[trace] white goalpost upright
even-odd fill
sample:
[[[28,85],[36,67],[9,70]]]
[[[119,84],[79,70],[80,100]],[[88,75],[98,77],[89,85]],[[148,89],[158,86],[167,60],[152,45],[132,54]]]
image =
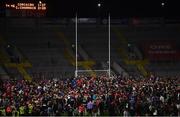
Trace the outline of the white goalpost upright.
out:
[[[76,54],[75,58],[76,56],[76,62],[75,63],[76,67],[75,72],[75,77],[79,76],[78,75],[77,73],[78,67],[78,65],[77,60],[78,62],[77,58],[78,60],[77,55],[77,37],[78,39],[77,34],[77,23],[78,23],[77,19],[78,21],[77,14],[76,12],[75,25],[75,34],[76,38],[75,36],[76,40],[75,45],[76,50],[75,48]]]
[[[109,43],[108,41],[109,47],[108,45],[109,51],[109,62],[108,60],[109,66],[109,79],[111,76],[111,67],[110,69],[111,65],[111,50],[110,52],[111,48],[111,45],[110,47],[111,43],[111,40],[110,35],[111,37],[110,32],[110,15],[109,13],[108,20],[108,37]]]
[[[76,67],[75,70],[75,77],[78,77],[78,72],[93,72],[91,71],[98,72],[107,72],[108,74],[109,79],[111,76],[111,37],[110,32],[111,30],[110,25],[111,27],[110,20],[110,13],[108,16],[108,69],[98,70],[79,70],[78,67],[78,26],[77,28],[78,24],[78,17],[76,12],[75,21],[75,47],[76,45],[75,50],[75,55],[76,53],[75,58],[76,56],[75,67]]]

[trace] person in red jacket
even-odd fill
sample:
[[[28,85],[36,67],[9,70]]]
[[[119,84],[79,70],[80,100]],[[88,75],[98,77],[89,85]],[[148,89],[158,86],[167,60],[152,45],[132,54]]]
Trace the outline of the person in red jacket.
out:
[[[6,109],[6,116],[12,116],[12,110],[11,106],[7,106]]]
[[[85,108],[83,104],[81,104],[78,108],[78,110],[81,116],[83,116],[83,114],[85,110]]]

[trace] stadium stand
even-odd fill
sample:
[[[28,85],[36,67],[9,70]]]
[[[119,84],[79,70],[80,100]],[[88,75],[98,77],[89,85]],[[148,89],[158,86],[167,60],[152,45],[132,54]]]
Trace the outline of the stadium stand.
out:
[[[135,26],[130,22],[126,24],[120,24],[112,25],[111,36],[111,69],[114,77],[109,78],[106,74],[88,76],[85,74],[74,78],[75,64],[75,52],[74,48],[75,42],[75,29],[73,20],[70,19],[68,23],[57,23],[49,19],[25,19],[12,18],[10,19],[0,19],[4,23],[0,23],[0,63],[2,71],[6,73],[7,78],[0,73],[1,78],[0,83],[0,116],[30,116],[34,115],[49,116],[67,115],[72,116],[86,115],[93,116],[101,115],[112,116],[155,116],[159,115],[164,116],[180,116],[180,111],[179,98],[180,94],[179,85],[180,81],[179,76],[179,57],[178,53],[179,25],[164,24],[154,21],[148,20]],[[78,68],[91,70],[96,69],[107,69],[108,65],[108,27],[104,20],[104,24],[98,25],[95,23],[80,23],[78,27]],[[177,44],[176,48],[173,43]],[[169,39],[171,43],[167,43]]]

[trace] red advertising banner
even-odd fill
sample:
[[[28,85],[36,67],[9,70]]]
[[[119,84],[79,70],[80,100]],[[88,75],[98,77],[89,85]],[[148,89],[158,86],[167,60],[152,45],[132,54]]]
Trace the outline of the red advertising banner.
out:
[[[149,43],[145,42],[147,43],[143,44],[144,52],[145,56],[150,60],[178,60],[179,58],[179,52],[177,48],[175,43],[171,42],[147,42]]]

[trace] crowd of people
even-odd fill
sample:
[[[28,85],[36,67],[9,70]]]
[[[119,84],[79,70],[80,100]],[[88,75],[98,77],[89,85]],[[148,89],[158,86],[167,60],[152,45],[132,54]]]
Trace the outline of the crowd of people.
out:
[[[109,78],[103,75],[96,77],[90,77],[80,76],[77,78],[69,78],[62,80],[43,80],[31,82],[23,80],[11,81],[4,81],[1,88],[0,93],[0,115],[3,116],[44,116],[79,116],[83,115],[96,116],[100,115],[101,116],[139,116],[180,116],[180,90],[178,84],[180,83],[180,79],[176,78],[161,78],[152,76],[147,78],[128,78],[120,76],[115,78]]]

